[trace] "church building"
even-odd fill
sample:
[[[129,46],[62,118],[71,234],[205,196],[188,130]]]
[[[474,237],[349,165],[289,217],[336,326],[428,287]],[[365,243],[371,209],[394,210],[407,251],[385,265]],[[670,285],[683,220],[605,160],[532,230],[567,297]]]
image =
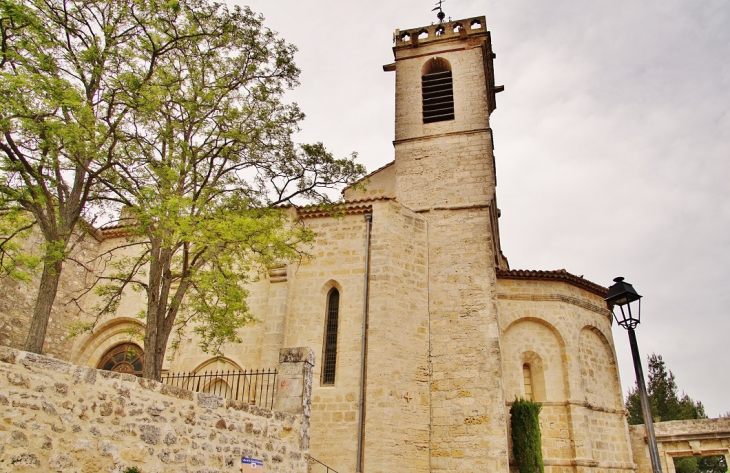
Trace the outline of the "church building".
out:
[[[250,287],[249,310],[260,321],[241,330],[242,343],[223,346],[225,357],[216,358],[201,351],[191,330],[164,369],[170,373],[275,368],[282,348],[307,346],[315,352],[309,453],[338,472],[509,472],[510,466],[509,409],[517,397],[542,402],[541,418],[543,457],[547,473],[635,471],[612,336],[612,316],[605,303],[606,288],[564,271],[512,270],[501,250],[491,115],[496,110],[495,57],[484,16],[395,31],[394,61],[382,68],[395,79],[395,160],[368,175],[361,184],[344,190],[344,216],[334,217],[316,208],[296,208],[297,217],[317,234],[312,260],[275,267]],[[114,370],[118,353],[143,353],[142,342],[129,336],[144,323],[135,315],[146,306],[143,292],[126,295],[116,316],[102,320],[92,333],[69,340],[63,337],[69,322],[79,317],[63,298],[81,284],[69,264],[54,310],[44,353],[82,365]],[[0,303],[0,344],[22,347],[34,290],[16,285],[5,287],[11,296]],[[92,256],[115,247],[124,232],[100,229],[82,250]]]

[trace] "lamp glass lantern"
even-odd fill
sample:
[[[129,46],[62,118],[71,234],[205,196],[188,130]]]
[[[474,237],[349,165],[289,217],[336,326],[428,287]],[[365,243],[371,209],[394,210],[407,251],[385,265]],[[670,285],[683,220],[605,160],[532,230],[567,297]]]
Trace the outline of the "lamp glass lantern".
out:
[[[640,323],[641,307],[641,300],[642,296],[638,294],[630,283],[625,282],[623,277],[618,277],[614,279],[614,284],[609,287],[606,301],[611,309],[614,317],[619,325],[626,329],[633,329]],[[638,304],[632,309],[632,303],[638,300]]]

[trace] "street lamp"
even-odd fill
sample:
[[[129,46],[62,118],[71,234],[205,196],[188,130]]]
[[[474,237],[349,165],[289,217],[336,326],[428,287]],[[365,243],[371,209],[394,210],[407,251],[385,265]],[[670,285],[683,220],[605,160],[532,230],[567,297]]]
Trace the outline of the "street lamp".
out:
[[[623,277],[614,278],[614,283],[608,290],[606,301],[618,324],[628,331],[633,360],[641,402],[653,473],[662,473],[658,450],[654,431],[650,405],[644,379],[643,371],[634,329],[640,322],[641,297],[635,290],[631,284],[625,282]],[[631,303],[639,301],[632,309]],[[616,309],[616,307],[620,308],[620,315]]]

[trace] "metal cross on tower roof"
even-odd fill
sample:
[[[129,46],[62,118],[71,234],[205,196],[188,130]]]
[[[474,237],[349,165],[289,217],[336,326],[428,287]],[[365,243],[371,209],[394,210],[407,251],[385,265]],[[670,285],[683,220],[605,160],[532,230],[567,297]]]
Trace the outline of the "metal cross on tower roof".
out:
[[[439,24],[440,22],[441,24],[446,16],[442,9],[442,3],[446,1],[447,0],[439,0],[437,4],[436,8],[432,9],[432,11],[434,11],[438,10],[437,16],[439,20]]]

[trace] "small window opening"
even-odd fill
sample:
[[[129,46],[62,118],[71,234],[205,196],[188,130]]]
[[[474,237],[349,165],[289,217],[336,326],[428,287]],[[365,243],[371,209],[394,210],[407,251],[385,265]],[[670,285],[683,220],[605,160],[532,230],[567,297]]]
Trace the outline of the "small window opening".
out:
[[[435,34],[437,36],[441,36],[445,34],[445,30],[443,26],[441,26],[436,29]]]
[[[523,366],[523,377],[524,383],[525,399],[529,400],[533,400],[533,389],[532,374],[530,365],[526,363]]]
[[[458,33],[459,31],[463,29],[463,28],[462,24],[458,23],[454,25],[453,31],[454,33]]]
[[[470,25],[471,29],[480,29],[482,26],[480,21],[478,20],[473,20]]]
[[[411,38],[410,35],[411,34],[405,33],[401,36],[401,41],[404,42],[409,42]]]
[[[327,308],[327,318],[325,330],[325,336],[322,379],[322,385],[334,385],[335,381],[338,331],[339,305],[339,293],[337,289],[332,289],[329,294]]]
[[[424,65],[422,79],[423,123],[429,123],[454,119],[454,105],[452,71],[449,62],[442,58],[433,58]]]
[[[420,39],[424,39],[428,38],[429,34],[428,33],[426,30],[421,30],[418,35],[419,40]]]

